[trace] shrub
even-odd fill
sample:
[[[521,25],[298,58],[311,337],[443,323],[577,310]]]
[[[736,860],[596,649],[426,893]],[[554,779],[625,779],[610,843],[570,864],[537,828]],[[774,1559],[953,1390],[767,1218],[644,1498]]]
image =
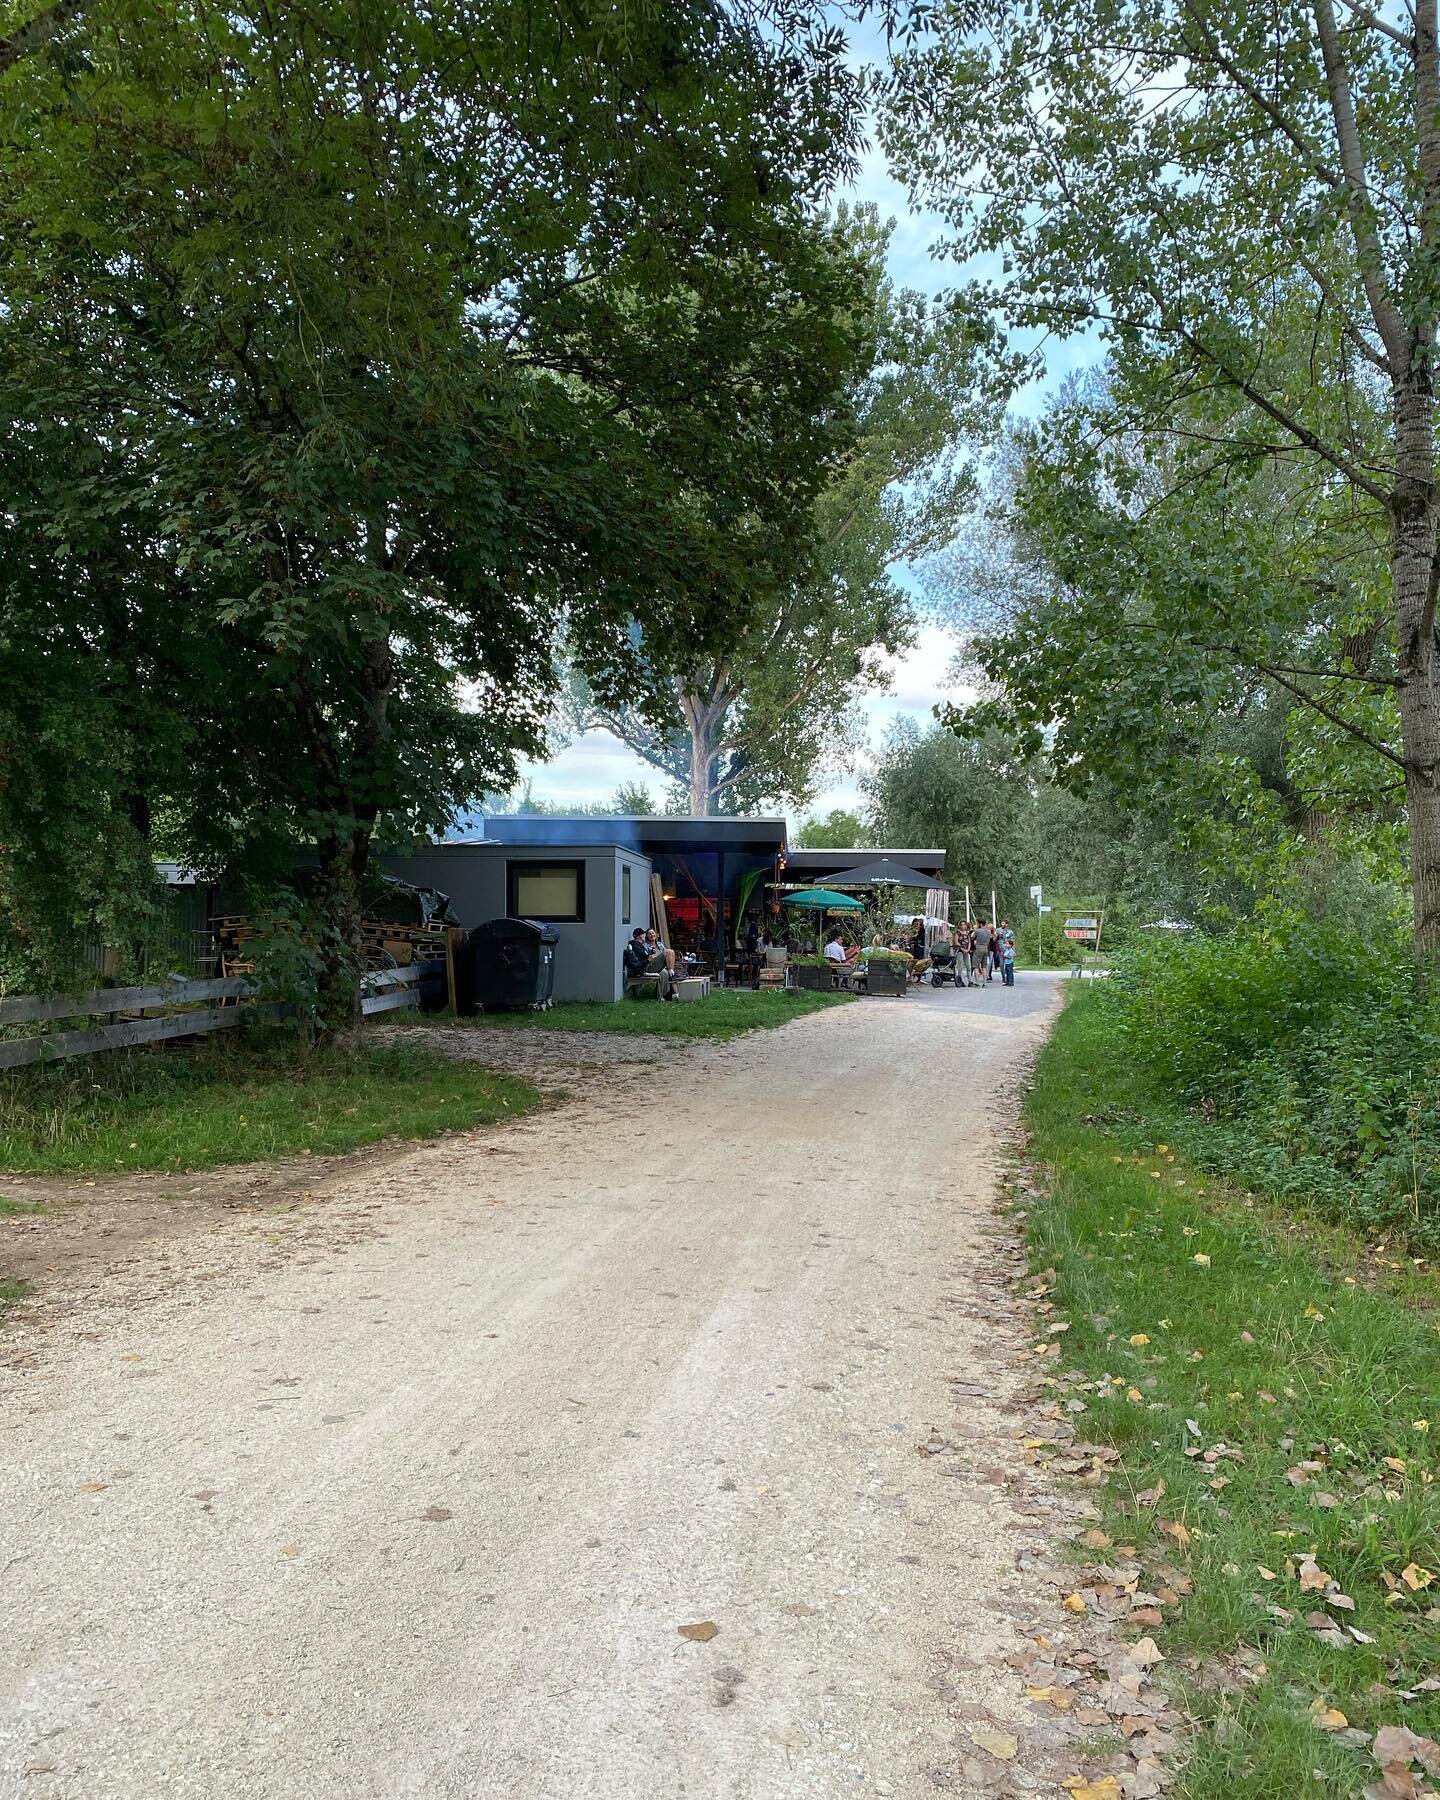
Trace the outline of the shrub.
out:
[[[1099,1001],[1129,1079],[1181,1109],[1175,1128],[1193,1159],[1270,1192],[1314,1204],[1364,1229],[1401,1231],[1426,1245],[1440,1245],[1440,1111],[1434,1099],[1440,1079],[1440,999],[1416,1000],[1409,943],[1399,930],[1353,931],[1326,924],[1290,922],[1276,929],[1251,927],[1226,937],[1132,946]]]

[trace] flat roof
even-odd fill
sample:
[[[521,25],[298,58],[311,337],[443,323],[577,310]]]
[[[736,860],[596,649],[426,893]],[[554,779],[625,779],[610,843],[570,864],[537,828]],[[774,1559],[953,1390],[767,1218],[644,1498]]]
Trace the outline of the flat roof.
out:
[[[787,869],[808,874],[833,873],[881,859],[887,859],[936,876],[943,870],[945,853],[943,848],[882,848],[866,846],[850,848],[796,848],[788,850],[786,856]]]
[[[600,843],[630,845],[645,853],[716,850],[771,858],[786,851],[786,824],[784,818],[760,818],[638,815],[600,816],[505,815],[485,818],[484,829],[487,840],[532,846],[568,844],[578,846]]]

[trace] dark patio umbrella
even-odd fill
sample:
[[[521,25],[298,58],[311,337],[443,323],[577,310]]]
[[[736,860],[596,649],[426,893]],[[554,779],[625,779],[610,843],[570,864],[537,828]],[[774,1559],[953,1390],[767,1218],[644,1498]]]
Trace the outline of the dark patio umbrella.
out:
[[[953,891],[949,884],[888,858],[882,858],[827,877],[832,884],[861,886],[883,884],[927,890]]]

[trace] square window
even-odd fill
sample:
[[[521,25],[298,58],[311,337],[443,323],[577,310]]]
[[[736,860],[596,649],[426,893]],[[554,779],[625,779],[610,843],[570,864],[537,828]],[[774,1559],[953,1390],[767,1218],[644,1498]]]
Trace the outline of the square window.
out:
[[[507,908],[509,915],[545,922],[579,922],[584,920],[584,862],[549,862],[535,863],[507,862]]]

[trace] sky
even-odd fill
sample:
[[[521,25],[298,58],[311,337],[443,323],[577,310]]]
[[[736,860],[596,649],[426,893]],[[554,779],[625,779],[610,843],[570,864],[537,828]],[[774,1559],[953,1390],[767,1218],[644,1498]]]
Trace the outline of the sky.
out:
[[[792,828],[804,817],[821,816],[836,808],[859,809],[863,776],[894,720],[906,715],[928,726],[936,704],[972,697],[947,676],[960,642],[956,634],[937,623],[924,623],[912,650],[888,659],[891,687],[860,696],[868,743],[848,769],[825,771],[814,799],[799,813],[790,808]],[[931,258],[931,247],[943,233],[939,218],[912,207],[904,186],[892,177],[880,148],[873,142],[862,157],[857,179],[836,198],[876,204],[882,217],[895,220],[887,264],[894,284],[932,294],[954,285],[961,274],[954,264]],[[610,734],[596,731],[574,736],[545,762],[525,765],[520,785],[530,784],[535,798],[551,803],[580,805],[607,801],[622,783],[644,783],[659,802],[667,782]],[[1018,411],[1032,414],[1061,377],[1091,354],[1083,344],[1048,347],[1046,371],[1017,401]],[[919,592],[915,573],[900,564],[892,572],[901,585]],[[851,44],[853,57],[878,56],[880,44],[861,40]]]

